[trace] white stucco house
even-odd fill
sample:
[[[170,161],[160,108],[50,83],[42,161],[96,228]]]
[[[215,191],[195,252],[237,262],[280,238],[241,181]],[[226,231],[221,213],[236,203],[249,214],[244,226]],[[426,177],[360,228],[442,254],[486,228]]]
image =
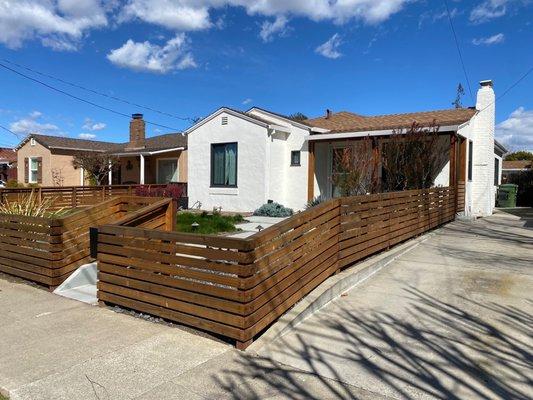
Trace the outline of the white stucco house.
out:
[[[435,180],[435,185],[446,186],[460,181],[465,183],[465,214],[475,216],[491,215],[494,206],[495,186],[501,179],[501,158],[506,149],[494,142],[495,114],[495,98],[492,81],[481,81],[476,106],[469,108],[375,116],[364,116],[349,112],[327,112],[325,116],[303,121],[295,121],[276,113],[255,107],[245,112],[223,107],[197,123],[186,131],[188,142],[188,188],[190,204],[196,204],[207,211],[219,206],[225,211],[250,212],[269,201],[274,201],[296,210],[302,210],[308,201],[317,196],[329,198],[337,195],[332,179],[332,153],[338,149],[364,137],[385,138],[393,133],[394,129],[410,127],[414,121],[426,126],[435,121],[439,124],[439,140],[446,144],[447,159]]]

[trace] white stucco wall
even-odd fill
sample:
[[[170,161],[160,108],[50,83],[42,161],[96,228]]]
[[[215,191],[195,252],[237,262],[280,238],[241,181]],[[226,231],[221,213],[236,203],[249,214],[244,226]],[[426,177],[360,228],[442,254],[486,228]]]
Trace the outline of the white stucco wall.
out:
[[[188,137],[188,167],[189,205],[199,201],[203,210],[210,210],[214,207],[222,207],[222,211],[251,212],[270,200],[277,202],[296,210],[303,209],[307,201],[307,180],[308,150],[305,138],[307,131],[282,118],[258,111],[251,113],[267,122],[271,126],[263,126],[226,110],[189,132]],[[238,146],[237,177],[237,188],[210,188],[211,172],[211,144],[237,142]],[[293,151],[301,151],[300,166],[291,166],[291,153]],[[228,125],[221,125],[222,117],[228,117]]]
[[[295,210],[300,210],[304,208],[307,201],[308,167],[308,144],[305,138],[308,133],[307,129],[303,129],[296,124],[293,124],[285,119],[260,110],[255,109],[249,113],[261,118],[273,124],[284,127],[290,133],[274,132],[269,140],[270,146],[271,171],[270,182],[270,196],[269,198],[286,206]],[[291,166],[291,151],[300,151],[300,166]]]
[[[438,187],[443,186],[441,187],[445,187],[449,185],[450,169],[450,162],[448,161],[443,167],[436,177],[434,182],[434,186]]]
[[[267,129],[263,127],[226,113],[223,113],[200,126],[188,134],[188,180],[189,202],[191,206],[197,201],[201,201],[201,209],[210,210],[214,207],[222,207],[222,211],[230,211],[245,212],[254,210],[268,199],[266,167],[269,163],[267,159]],[[211,188],[211,143],[237,142],[238,151],[237,160],[237,188]],[[222,125],[220,119],[224,116],[228,118],[228,125]]]

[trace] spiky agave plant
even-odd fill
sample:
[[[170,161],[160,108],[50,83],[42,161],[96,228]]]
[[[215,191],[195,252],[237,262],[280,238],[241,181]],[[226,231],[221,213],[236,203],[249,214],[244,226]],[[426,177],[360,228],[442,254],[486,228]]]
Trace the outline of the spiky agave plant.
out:
[[[36,217],[45,217],[52,218],[63,214],[63,207],[59,210],[53,211],[50,210],[53,205],[54,199],[50,198],[44,199],[40,201],[33,191],[28,195],[23,195],[18,197],[16,201],[7,200],[6,198],[4,202],[0,203],[0,213]]]

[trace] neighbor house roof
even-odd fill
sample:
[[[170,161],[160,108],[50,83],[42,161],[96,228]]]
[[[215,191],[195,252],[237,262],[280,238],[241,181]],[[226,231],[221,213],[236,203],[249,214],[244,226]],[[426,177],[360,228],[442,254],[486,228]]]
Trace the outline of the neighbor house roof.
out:
[[[58,136],[53,136],[37,134],[30,134],[19,144],[17,148],[22,147],[30,138],[34,138],[39,143],[45,147],[51,149],[67,149],[74,150],[97,151],[102,152],[111,151],[121,145],[117,143],[80,139],[70,138]]]
[[[179,133],[172,133],[151,137],[145,139],[145,147],[141,149],[128,149],[127,147],[129,143],[124,143],[119,145],[120,147],[113,150],[113,152],[122,153],[134,153],[155,151],[168,149],[181,148],[181,147],[186,148],[187,146],[187,137]]]
[[[533,162],[529,160],[506,161],[505,161],[504,159],[502,167],[502,170],[520,170],[531,169],[532,167]]]
[[[112,153],[133,153],[146,152],[185,147],[187,146],[187,137],[179,133],[173,133],[146,138],[144,149],[127,149],[128,143],[117,143],[89,140],[37,134],[31,134],[21,142],[17,148],[22,147],[32,136],[39,143],[49,149],[63,149],[83,151],[109,152]]]
[[[10,163],[18,161],[17,160],[17,155],[14,149],[10,148],[0,148],[0,162],[6,162]]]
[[[452,109],[410,113],[373,116],[364,116],[345,111],[333,113],[328,117],[321,117],[302,121],[309,126],[327,129],[332,133],[383,130],[401,128],[408,128],[415,122],[425,126],[431,125],[434,121],[441,126],[458,125],[468,121],[476,113],[476,109],[466,108],[460,109]]]

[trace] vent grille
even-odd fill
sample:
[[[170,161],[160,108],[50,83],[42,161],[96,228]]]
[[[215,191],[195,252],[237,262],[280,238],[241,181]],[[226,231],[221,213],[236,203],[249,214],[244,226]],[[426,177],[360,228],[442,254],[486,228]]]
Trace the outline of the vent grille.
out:
[[[228,123],[228,118],[227,116],[223,116],[221,119],[221,124],[223,125],[227,125]]]

